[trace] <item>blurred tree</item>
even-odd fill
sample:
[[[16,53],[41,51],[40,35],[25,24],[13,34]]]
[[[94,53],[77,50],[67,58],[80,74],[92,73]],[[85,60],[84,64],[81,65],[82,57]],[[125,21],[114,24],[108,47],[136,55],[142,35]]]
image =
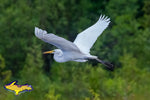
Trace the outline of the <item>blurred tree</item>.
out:
[[[40,45],[33,43],[33,46],[29,48],[28,49],[28,53],[26,58],[24,67],[22,71],[21,71],[19,75],[21,75],[21,79],[20,80],[22,84],[28,83],[28,84],[32,85],[33,91],[30,91],[32,92],[24,95],[20,95],[22,96],[18,97],[18,100],[27,100],[25,99],[34,100],[40,100],[44,99],[44,96],[47,91],[48,91],[49,83],[50,83],[48,78],[43,72],[42,68],[43,62],[41,56],[41,49]]]
[[[138,19],[139,23],[140,21],[140,29],[139,27],[140,34],[138,34],[138,35],[134,40],[136,44],[135,48],[136,54],[136,55],[138,58],[140,62],[138,62],[139,66],[143,67],[147,67],[148,70],[150,70],[149,68],[150,64],[149,58],[150,60],[150,53],[149,55],[150,49],[150,45],[149,47],[150,43],[150,39],[149,41],[150,33],[149,35],[150,29],[150,12],[149,14],[150,6],[150,1],[146,0],[144,0],[143,3],[144,4],[142,8],[143,14],[144,15],[139,18]]]
[[[38,21],[34,15],[35,14],[34,11],[27,2],[27,1],[22,0],[14,1],[8,0],[4,1],[0,0],[0,8],[2,8],[1,11],[0,17],[1,21],[0,26],[1,27],[0,34],[0,43],[3,45],[0,45],[1,51],[0,49],[0,53],[4,54],[4,57],[7,62],[6,63],[6,67],[12,70],[13,74],[17,73],[22,67],[23,66],[27,50],[26,52],[26,50],[31,43],[32,39],[34,26],[38,24],[37,23]]]
[[[6,82],[10,80],[11,76],[11,71],[10,70],[5,68],[5,62],[4,58],[0,55],[0,80],[3,80],[1,81]]]

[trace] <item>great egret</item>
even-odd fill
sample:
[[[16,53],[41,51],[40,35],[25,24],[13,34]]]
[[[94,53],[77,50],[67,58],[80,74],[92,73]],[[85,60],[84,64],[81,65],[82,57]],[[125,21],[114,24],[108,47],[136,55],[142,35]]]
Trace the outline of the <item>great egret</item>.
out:
[[[77,36],[73,43],[61,37],[55,35],[51,33],[47,34],[47,31],[40,29],[37,27],[35,27],[35,33],[36,37],[37,37],[42,40],[59,48],[51,51],[44,52],[44,54],[53,53],[55,61],[60,62],[74,61],[79,62],[85,62],[89,60],[90,59],[94,59],[108,67],[113,67],[113,65],[109,63],[107,63],[97,58],[99,57],[95,56],[94,56],[89,53],[91,48],[101,33],[106,29],[110,22],[110,18],[106,17],[103,15],[101,15],[99,19],[96,23],[79,34]]]

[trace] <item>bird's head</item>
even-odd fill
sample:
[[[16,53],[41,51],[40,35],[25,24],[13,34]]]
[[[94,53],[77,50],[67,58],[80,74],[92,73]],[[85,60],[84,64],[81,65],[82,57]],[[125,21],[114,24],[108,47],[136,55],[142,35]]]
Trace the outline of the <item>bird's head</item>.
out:
[[[55,54],[59,56],[60,56],[64,53],[59,49],[54,49],[54,50],[43,52],[43,54]]]

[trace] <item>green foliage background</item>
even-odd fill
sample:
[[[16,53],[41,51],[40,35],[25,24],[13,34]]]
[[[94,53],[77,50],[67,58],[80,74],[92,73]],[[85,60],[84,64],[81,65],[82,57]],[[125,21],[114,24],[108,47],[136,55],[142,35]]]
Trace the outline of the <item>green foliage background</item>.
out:
[[[150,46],[150,0],[0,0],[0,100],[147,100],[150,96]],[[34,34],[34,27],[36,26],[46,30],[51,33],[61,36],[71,41],[75,39],[77,34],[93,24],[98,20],[100,14],[104,14],[112,19],[109,26],[98,39],[91,50],[91,54],[96,55],[100,58],[106,61],[110,61],[115,65],[115,69],[112,71],[99,64],[95,61],[91,61],[84,63],[72,62],[58,63],[53,60],[53,55],[42,55],[43,51],[55,49],[55,47],[44,42],[36,38]],[[11,92],[5,90],[4,85],[9,83],[14,80],[18,80],[18,84],[23,84],[27,83],[32,85],[33,91],[24,93],[16,96]]]

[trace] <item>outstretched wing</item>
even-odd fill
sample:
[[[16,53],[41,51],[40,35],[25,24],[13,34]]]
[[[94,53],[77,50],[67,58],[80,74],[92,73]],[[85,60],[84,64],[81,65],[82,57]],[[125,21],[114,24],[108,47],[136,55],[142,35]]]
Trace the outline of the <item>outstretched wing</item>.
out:
[[[50,33],[51,34],[47,34],[47,31],[40,29],[36,27],[35,28],[35,33],[36,37],[37,37],[45,42],[46,42],[55,46],[63,51],[68,51],[77,50],[78,48],[75,44],[63,38]]]
[[[101,15],[98,21],[93,25],[82,32],[78,34],[74,42],[81,51],[86,54],[89,54],[90,50],[90,49],[93,45],[101,33],[106,29],[110,22],[110,18],[106,17]]]

